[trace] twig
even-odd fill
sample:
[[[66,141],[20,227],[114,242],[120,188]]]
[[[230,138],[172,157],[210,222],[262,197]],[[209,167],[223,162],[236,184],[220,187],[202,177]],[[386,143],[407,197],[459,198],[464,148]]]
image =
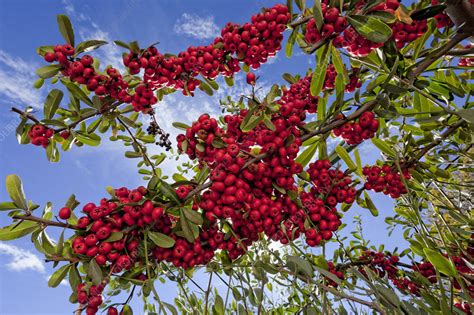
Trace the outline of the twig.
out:
[[[12,111],[17,113],[26,118],[31,120],[37,124],[40,124],[40,121],[33,115],[29,113],[23,111],[17,108],[13,107],[11,109]]]
[[[152,172],[155,177],[157,175],[156,170],[154,165],[150,158],[147,155],[145,146],[139,142],[133,134],[128,126],[118,117],[117,118],[117,119],[120,123],[126,130],[132,139],[135,144],[137,144],[138,147],[142,156],[147,163],[148,164],[149,164],[152,169]]]
[[[440,58],[445,55],[454,47],[460,42],[466,38],[470,37],[470,34],[461,32],[458,32],[444,45],[437,50],[430,54],[418,64],[419,65],[409,73],[408,78],[412,81],[420,75],[426,69],[433,63]]]
[[[53,226],[67,228],[76,230],[80,230],[80,228],[76,225],[48,220],[38,217],[31,215],[25,215],[21,216],[13,216],[12,218],[14,219],[30,221],[38,222],[46,226]]]

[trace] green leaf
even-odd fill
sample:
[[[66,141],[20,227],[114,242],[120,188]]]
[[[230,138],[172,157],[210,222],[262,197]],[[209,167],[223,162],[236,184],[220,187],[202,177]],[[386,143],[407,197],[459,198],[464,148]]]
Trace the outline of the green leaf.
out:
[[[180,222],[181,226],[184,236],[189,243],[193,243],[195,239],[195,238],[191,225],[186,217],[183,212],[183,210],[181,210],[180,213]]]
[[[431,262],[436,269],[440,272],[448,276],[453,276],[454,278],[457,274],[456,268],[455,267],[451,261],[442,255],[436,250],[435,250],[428,248],[423,248],[423,251],[427,258],[429,262]]]
[[[183,130],[185,130],[185,131],[190,128],[190,126],[186,124],[179,122],[173,122],[172,125],[173,126],[176,128]]]
[[[55,113],[58,108],[61,101],[63,97],[63,92],[57,89],[53,89],[48,95],[45,102],[44,109],[44,114],[45,118],[50,119],[53,117]]]
[[[99,145],[101,140],[99,136],[95,134],[89,134],[85,132],[79,131],[78,130],[75,134],[75,137],[81,142],[87,145],[92,146],[97,146]]]
[[[17,239],[29,234],[35,230],[39,225],[38,223],[31,221],[24,221],[20,223],[16,222],[12,224],[9,226],[4,227],[0,229],[0,241],[5,241]]]
[[[318,50],[316,54],[316,66],[313,72],[311,81],[310,90],[312,96],[318,96],[321,91],[325,80],[327,67],[330,53],[329,54],[329,49],[330,45],[326,45],[323,50]]]
[[[353,171],[357,170],[357,166],[356,165],[352,160],[350,156],[344,147],[343,147],[339,145],[334,149],[340,158],[344,161],[351,171]]]
[[[386,141],[376,138],[372,138],[371,140],[374,145],[384,153],[388,155],[393,157],[396,156],[396,153]]]
[[[95,108],[93,103],[88,97],[82,89],[78,87],[75,83],[70,82],[66,84],[66,86],[67,88],[72,95],[88,105]]]
[[[184,208],[183,211],[185,217],[191,222],[197,225],[202,225],[203,223],[203,219],[201,214],[196,211],[192,210],[188,208]]]
[[[71,266],[71,263],[60,268],[54,272],[51,276],[48,281],[48,286],[51,287],[57,287],[66,276]]]
[[[368,193],[364,190],[365,204],[370,211],[373,216],[376,217],[379,215],[378,211],[375,205],[372,201]]]
[[[149,239],[156,245],[162,248],[170,248],[174,246],[175,244],[175,240],[167,235],[166,235],[162,233],[149,231],[148,234]]]
[[[207,83],[203,81],[198,81],[200,82],[198,88],[199,86],[199,89],[203,91],[210,96],[214,95],[213,94],[213,90]]]
[[[233,77],[229,77],[225,76],[224,79],[226,83],[229,87],[232,87],[234,85],[234,81]]]
[[[305,4],[306,0],[295,0],[296,3],[299,9],[302,11],[305,9]]]
[[[292,55],[293,51],[293,47],[295,43],[298,32],[296,27],[291,33],[287,41],[285,48],[285,54],[287,58],[290,58]]]
[[[356,30],[360,34],[364,37],[373,42],[380,43],[387,41],[392,35],[392,31],[390,27],[386,24],[378,19],[374,17],[358,15],[352,15],[347,17],[348,21]]]
[[[456,112],[456,114],[462,118],[466,121],[471,124],[474,124],[474,109],[461,109]]]
[[[310,263],[307,260],[297,256],[288,256],[287,261],[287,265],[289,269],[297,273],[297,274],[301,274],[307,277],[312,278],[313,274],[313,270]]]
[[[131,50],[131,49],[130,45],[124,42],[117,40],[116,40],[112,42],[114,43],[114,44],[121,47],[128,49],[126,50]]]
[[[249,118],[245,124],[245,118],[240,127],[240,128],[243,132],[247,132],[252,130],[254,128],[261,122],[264,120],[265,116],[266,115],[261,114],[259,115],[252,115],[248,116]],[[246,114],[249,115],[249,114],[250,113]]]
[[[103,241],[106,242],[115,242],[122,239],[124,235],[122,232],[112,232],[110,236],[105,240]]]
[[[163,195],[170,199],[172,201],[176,203],[176,204],[180,204],[181,202],[181,201],[178,197],[174,189],[166,182],[162,180],[161,181],[161,185],[160,183],[159,189]]]
[[[409,15],[414,20],[425,20],[432,17],[436,16],[438,14],[443,12],[446,8],[446,4],[441,4],[443,5],[432,5],[428,7],[416,11]]]
[[[15,204],[17,206],[21,209],[27,210],[28,208],[21,180],[17,175],[13,174],[7,176],[6,181],[6,188],[9,195],[11,199]]]
[[[318,142],[315,142],[301,153],[299,155],[296,159],[295,162],[299,163],[300,164],[304,167],[310,162],[314,155],[316,151],[318,146]]]
[[[68,43],[74,47],[74,33],[72,25],[68,16],[62,14],[57,16],[57,20],[60,32],[66,41]]]
[[[93,283],[96,285],[100,284],[102,280],[103,277],[101,268],[100,267],[97,263],[95,259],[92,259],[88,265],[87,270],[87,275],[91,278]]]
[[[220,295],[216,295],[213,307],[213,311],[218,315],[224,314],[224,302],[221,296]]]
[[[314,0],[313,11],[313,16],[316,23],[317,29],[320,31],[323,26],[324,22],[323,13],[322,15],[321,1],[319,0]]]
[[[42,78],[38,78],[34,83],[34,85],[33,83],[34,88],[39,89],[43,86],[45,80]]]
[[[107,42],[102,40],[88,40],[78,44],[75,50],[75,55],[79,54],[79,53],[91,51],[103,45],[107,44]]]
[[[20,209],[19,207],[14,204],[16,203],[10,202],[4,202],[0,203],[0,211],[11,210],[16,209]]]
[[[74,291],[77,290],[77,286],[82,282],[81,276],[77,268],[76,264],[73,264],[69,271],[69,277],[68,275],[70,285],[71,287]]]
[[[37,69],[36,72],[37,75],[44,79],[50,78],[56,75],[62,68],[62,66],[60,65],[49,65]]]

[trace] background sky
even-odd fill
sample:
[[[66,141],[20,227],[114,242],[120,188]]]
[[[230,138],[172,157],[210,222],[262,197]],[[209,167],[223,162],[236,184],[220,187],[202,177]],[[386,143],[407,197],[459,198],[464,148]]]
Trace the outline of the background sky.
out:
[[[229,21],[244,23],[263,7],[274,5],[275,1],[204,1],[104,0],[100,1],[0,0],[0,181],[0,201],[9,201],[3,182],[8,174],[17,174],[22,178],[27,198],[42,206],[48,201],[53,202],[55,214],[73,192],[81,203],[96,202],[106,195],[105,189],[106,185],[134,187],[143,184],[133,161],[124,158],[125,148],[119,143],[113,143],[104,137],[100,147],[76,148],[62,155],[60,163],[52,164],[48,162],[42,149],[31,145],[18,145],[14,131],[20,119],[9,110],[13,106],[24,108],[29,105],[40,110],[50,87],[46,86],[38,91],[31,86],[36,79],[35,69],[45,64],[35,51],[41,45],[64,43],[56,24],[56,14],[69,14],[75,28],[76,42],[88,39],[117,40],[127,41],[136,40],[143,46],[159,41],[158,49],[162,52],[177,53],[191,45],[207,44],[219,33],[221,28]],[[47,286],[48,275],[52,272],[51,265],[44,263],[27,237],[9,242],[0,242],[0,314],[70,314],[76,307],[68,302],[70,291],[68,283],[53,289]],[[238,74],[234,89],[223,88],[213,98],[197,91],[195,98],[186,98],[174,95],[168,97],[156,107],[159,124],[174,135],[178,132],[170,125],[174,121],[189,123],[205,112],[217,115],[220,111],[218,100],[228,94],[238,96],[249,91],[243,75]],[[342,221],[350,225],[343,234],[349,235],[353,215],[361,215],[364,225],[365,238],[373,240],[375,245],[386,244],[387,250],[405,244],[399,232],[388,238],[384,218],[393,215],[392,199],[384,196],[371,194],[381,216],[374,219],[367,210],[354,206]],[[309,67],[314,66],[314,56],[303,56],[295,46],[295,57],[288,59],[281,53],[255,73],[260,77],[258,84],[265,92],[273,82],[283,84],[282,73],[304,74]],[[105,64],[120,66],[123,49],[109,44],[93,52]],[[368,143],[360,147],[364,163],[373,163],[378,157],[378,151]],[[162,285],[157,282],[158,290],[165,301],[171,301],[176,292],[174,285]],[[10,224],[9,218],[2,212],[0,218],[1,227]],[[175,164],[170,161],[162,169],[166,172],[171,172]]]

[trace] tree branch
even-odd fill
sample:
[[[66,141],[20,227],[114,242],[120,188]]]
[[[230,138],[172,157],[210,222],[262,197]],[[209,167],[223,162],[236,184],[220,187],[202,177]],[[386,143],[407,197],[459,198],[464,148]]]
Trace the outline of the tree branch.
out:
[[[13,107],[12,106],[11,110],[19,114],[25,118],[29,119],[36,123],[36,124],[40,124],[40,121],[33,115],[29,113],[23,111],[17,108]]]
[[[444,45],[439,48],[439,49],[434,51],[426,57],[419,63],[417,67],[410,71],[408,77],[412,82],[416,78],[422,73],[433,63],[440,58],[445,55],[454,47],[460,42],[465,39],[470,37],[470,34],[459,31]]]
[[[76,225],[48,220],[38,217],[31,215],[24,215],[22,216],[14,216],[11,218],[21,220],[32,221],[40,223],[46,226],[53,226],[60,227],[77,230],[81,229]]]

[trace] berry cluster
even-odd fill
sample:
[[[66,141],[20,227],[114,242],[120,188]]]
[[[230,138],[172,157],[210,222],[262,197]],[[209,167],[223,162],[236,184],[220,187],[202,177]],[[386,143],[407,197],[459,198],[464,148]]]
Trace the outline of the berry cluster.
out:
[[[28,136],[32,144],[37,146],[41,146],[45,149],[47,147],[50,141],[49,140],[54,134],[54,130],[40,124],[34,124],[30,129],[28,133]]]
[[[240,70],[239,62],[243,62],[256,69],[281,49],[282,34],[291,17],[287,7],[278,3],[271,8],[264,9],[262,13],[252,16],[251,22],[241,26],[230,22],[221,30],[221,36],[216,38],[212,43],[206,46],[191,47],[175,56],[160,53],[156,48],[152,46],[138,52],[134,51],[124,55],[123,62],[130,74],[135,75],[144,70],[142,83],[131,89],[117,69],[108,68],[105,74],[100,74],[94,67],[94,61],[91,56],[85,55],[81,58],[75,57],[75,48],[68,44],[55,46],[54,52],[47,52],[43,57],[48,63],[57,62],[63,67],[62,74],[78,84],[86,85],[88,90],[100,96],[109,96],[116,100],[126,103],[132,103],[135,111],[150,112],[152,105],[157,104],[157,99],[154,95],[154,90],[166,87],[182,90],[184,95],[194,95],[194,90],[199,86],[200,82],[196,77],[200,75],[207,79],[215,79],[218,75],[231,76]]]
[[[324,20],[321,30],[319,31],[314,18],[311,18],[306,25],[306,28],[304,36],[307,42],[313,44],[318,42],[322,39],[330,38],[332,35],[341,33],[348,25],[346,18],[342,16],[338,8],[334,7],[330,7],[324,3],[321,3],[321,7]]]
[[[460,58],[458,64],[459,67],[474,67],[474,58],[466,57],[462,58]],[[464,47],[467,49],[471,48],[472,46],[473,45],[469,44]]]
[[[397,48],[400,49],[404,47],[407,44],[412,42],[424,34],[427,30],[427,20],[415,20],[410,24],[406,24],[401,22],[397,22],[392,26],[393,34],[393,38],[395,41]]]
[[[328,271],[335,275],[335,276],[341,280],[344,280],[344,274],[340,271],[336,270],[336,267],[334,263],[332,262],[328,262]],[[327,277],[325,277],[329,286],[336,287],[337,289],[338,284],[333,280]]]
[[[305,230],[306,243],[311,247],[319,246],[324,241],[330,240],[332,238],[333,234],[339,227],[342,223],[335,207],[326,205],[323,199],[317,198],[312,193],[302,192],[301,195],[301,201],[303,205],[307,210],[307,214],[311,227]]]
[[[108,95],[117,100],[125,103],[129,103],[132,101],[132,97],[128,91],[128,83],[124,81],[122,76],[117,69],[111,67],[106,70],[106,75],[98,73],[94,66],[94,59],[89,55],[85,55],[80,58],[74,58],[75,50],[71,45],[67,44],[65,45],[56,45],[54,48],[54,52],[49,52],[44,55],[44,59],[48,62],[58,62],[63,66],[62,73],[65,76],[70,78],[70,80],[79,84],[86,85],[87,89],[99,96]]]
[[[391,166],[387,165],[383,165],[382,167],[376,166],[367,166],[363,168],[363,173],[366,177],[365,188],[369,190],[373,190],[376,192],[382,192],[387,195],[393,198],[399,198],[403,194],[407,193],[407,190],[401,178],[401,175],[408,181],[411,177],[408,170],[404,170],[402,175],[397,171],[395,170]]]
[[[329,206],[333,207],[337,205],[337,203],[345,203],[350,204],[354,202],[357,191],[354,187],[351,187],[352,181],[351,177],[338,169],[331,168],[330,160],[319,160],[313,163],[310,163],[307,171],[311,180],[314,185],[311,189],[311,191],[314,195],[321,196]]]
[[[99,309],[99,307],[103,302],[102,292],[106,286],[103,284],[88,286],[87,283],[82,283],[77,286],[77,300],[85,310],[86,315],[93,315],[97,313]],[[113,313],[108,312],[112,315]]]
[[[362,143],[363,141],[374,137],[377,130],[379,126],[379,121],[375,118],[375,114],[372,112],[364,112],[359,118],[358,120],[352,122],[348,122],[343,125],[339,127],[334,129],[333,132],[336,137],[341,137],[347,144],[352,145],[356,145]],[[338,116],[338,119],[343,119],[344,117],[342,114]]]

